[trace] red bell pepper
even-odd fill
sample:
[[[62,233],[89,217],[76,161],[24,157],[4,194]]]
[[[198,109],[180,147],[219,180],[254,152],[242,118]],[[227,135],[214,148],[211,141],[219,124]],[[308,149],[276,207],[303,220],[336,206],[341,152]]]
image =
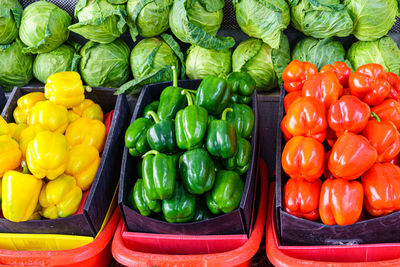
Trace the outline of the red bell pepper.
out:
[[[390,163],[377,163],[367,171],[361,178],[365,194],[364,204],[367,212],[373,216],[378,216],[385,215],[400,210],[400,168]]]
[[[350,90],[352,95],[356,96],[368,104],[372,106],[378,105],[382,103],[388,95],[390,91],[390,85],[386,78],[386,74],[383,67],[378,64],[371,63],[359,67],[355,72],[351,74],[349,80],[349,84]]]
[[[315,221],[319,218],[319,213],[318,209],[320,196],[321,184],[322,184],[320,179],[318,179],[313,182],[294,180],[296,179],[289,179],[284,187],[284,201],[283,205],[285,211],[297,217]]]
[[[348,67],[346,63],[344,62],[336,61],[338,62],[335,62],[331,65],[326,65],[321,68],[320,73],[333,72],[336,76],[338,79],[340,83],[344,88],[348,88],[348,81],[350,76],[352,72],[352,70]]]
[[[335,177],[350,180],[356,179],[369,169],[375,162],[377,158],[377,153],[375,148],[369,144],[369,141],[363,136],[348,132],[340,136],[332,148],[328,164],[328,168]]]
[[[387,99],[381,104],[372,108],[372,112],[373,112],[382,120],[388,120],[393,122],[396,126],[399,131],[400,131],[400,103],[397,101],[393,99]]]
[[[331,153],[331,150],[325,153],[325,166],[323,174],[323,177],[326,179],[331,179],[335,178],[331,172],[330,171],[328,167],[329,158]]]
[[[321,189],[319,207],[319,211],[321,219],[324,224],[331,225],[337,224],[343,226],[352,224],[358,221],[362,212],[363,204],[363,198],[364,194],[362,184],[356,181],[348,181],[344,179],[328,179],[324,181]]]
[[[329,127],[329,126],[328,124],[327,130],[327,134],[326,139],[327,143],[330,147],[334,147],[333,146],[335,143],[337,139],[336,133]]]
[[[300,90],[301,91],[297,91],[289,93],[284,97],[284,105],[285,113],[287,113],[290,106],[295,100],[301,97],[302,97],[302,91]]]
[[[302,62],[298,60],[292,60],[284,70],[282,74],[282,78],[284,83],[284,87],[288,92],[301,91],[304,83],[307,79],[318,72],[318,71],[314,64],[307,62]]]
[[[282,153],[282,167],[285,172],[292,178],[300,180],[304,179],[308,181],[312,182],[318,179],[323,173],[325,165],[325,154],[323,145],[312,137],[295,136],[288,141],[285,146]]]
[[[400,97],[400,77],[394,73],[390,72],[386,72],[387,80],[389,83],[391,88],[387,98],[392,99],[398,100]]]
[[[283,118],[280,127],[281,125],[281,130],[283,134],[285,141],[286,141],[290,140],[293,136],[293,135],[289,133],[286,127],[286,118],[288,117],[284,116]]]

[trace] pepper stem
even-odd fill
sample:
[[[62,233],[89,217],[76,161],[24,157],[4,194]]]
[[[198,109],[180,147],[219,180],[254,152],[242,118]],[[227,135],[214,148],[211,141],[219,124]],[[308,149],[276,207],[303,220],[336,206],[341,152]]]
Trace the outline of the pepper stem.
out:
[[[155,123],[159,123],[161,121],[159,117],[154,111],[151,110],[146,113],[147,116],[151,116],[155,122]]]
[[[89,93],[93,91],[91,90],[93,90],[91,86],[84,86],[85,91]]]
[[[30,174],[30,172],[27,165],[26,161],[22,161],[21,164],[21,165],[23,168],[23,169],[22,173],[25,174]]]
[[[185,91],[195,94],[197,93],[197,90],[184,89]]]
[[[151,150],[147,152],[141,157],[144,158],[149,155],[155,155],[159,154],[159,152],[155,150]]]
[[[183,89],[181,92],[181,94],[186,96],[188,104],[188,106],[194,105],[193,104],[193,99],[190,92],[188,91],[190,90]]]
[[[374,118],[377,122],[381,122],[381,120],[377,114],[373,112],[371,112],[371,117]]]
[[[173,74],[173,85],[174,87],[178,87],[178,76],[177,71],[175,66],[171,66],[171,67]]]
[[[226,108],[223,112],[221,118],[221,120],[225,121],[227,116],[228,111],[229,112],[233,112],[233,109],[231,108]]]

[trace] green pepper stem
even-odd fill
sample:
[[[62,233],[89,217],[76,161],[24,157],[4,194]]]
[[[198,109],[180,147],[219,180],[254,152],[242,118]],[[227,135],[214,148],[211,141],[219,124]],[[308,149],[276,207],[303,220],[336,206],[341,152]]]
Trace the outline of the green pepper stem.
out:
[[[159,123],[161,121],[159,117],[154,111],[151,110],[146,113],[147,116],[151,116],[155,122],[155,123]]]
[[[381,120],[377,114],[373,112],[371,112],[371,117],[374,118],[377,122],[381,122]]]
[[[233,112],[233,109],[231,108],[226,108],[223,112],[221,118],[221,120],[225,121],[226,119],[227,113],[229,112]]]
[[[177,71],[175,66],[171,66],[171,67],[173,74],[173,85],[174,87],[178,87],[178,76]]]
[[[197,93],[197,90],[184,89],[185,91],[195,94]]]
[[[155,155],[159,154],[159,152],[155,150],[151,150],[147,152],[141,157],[144,158],[149,155]]]
[[[188,104],[188,106],[194,105],[193,104],[193,99],[190,92],[188,91],[190,90],[183,89],[181,92],[181,94],[186,96]]]
[[[22,173],[25,174],[30,174],[29,168],[28,167],[26,161],[22,161],[21,164],[21,165],[23,168],[23,169]]]

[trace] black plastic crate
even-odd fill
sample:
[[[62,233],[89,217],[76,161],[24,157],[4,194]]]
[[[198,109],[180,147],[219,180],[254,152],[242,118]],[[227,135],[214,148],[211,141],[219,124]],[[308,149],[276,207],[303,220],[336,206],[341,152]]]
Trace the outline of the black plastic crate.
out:
[[[174,224],[144,216],[127,206],[127,196],[131,187],[135,184],[137,177],[137,160],[129,154],[127,148],[124,149],[121,171],[121,180],[118,201],[124,220],[129,231],[168,234],[248,234],[252,221],[252,215],[254,203],[257,166],[258,150],[258,115],[257,96],[255,92],[252,101],[252,107],[255,117],[255,124],[251,139],[252,149],[252,154],[251,165],[247,173],[244,190],[239,208],[228,214],[221,215],[208,220],[199,222]],[[131,123],[136,119],[141,116],[146,105],[155,100],[158,99],[163,89],[173,84],[170,82],[167,82],[145,86],[140,95],[132,117]],[[179,87],[196,90],[202,80],[187,80],[185,81],[179,81]]]
[[[93,88],[92,93],[86,93],[86,97],[94,101],[102,107],[104,114],[114,110],[114,114],[104,149],[102,153],[101,161],[82,212],[78,214],[64,218],[26,221],[27,222],[13,222],[0,218],[0,232],[15,233],[65,234],[70,235],[95,236],[100,229],[111,202],[118,183],[119,177],[120,165],[124,143],[124,138],[125,130],[129,123],[130,116],[129,107],[125,95],[115,96],[114,94],[115,90],[106,88]],[[12,92],[4,109],[2,115],[7,122],[13,122],[13,111],[17,105],[18,98],[28,93],[32,92],[43,91],[43,87],[27,87],[17,88],[16,86]]]

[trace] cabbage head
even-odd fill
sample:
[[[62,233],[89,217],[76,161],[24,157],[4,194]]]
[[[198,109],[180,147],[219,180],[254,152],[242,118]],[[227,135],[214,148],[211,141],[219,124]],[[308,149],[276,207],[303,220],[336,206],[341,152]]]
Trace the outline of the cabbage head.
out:
[[[124,4],[129,0],[109,0],[107,1],[111,4]]]
[[[19,28],[21,20],[23,10],[21,4],[16,0],[2,0],[0,7],[0,44],[8,44],[14,41],[18,35]]]
[[[129,55],[130,51],[128,45],[123,41],[118,39],[108,44],[102,44],[90,41],[85,44],[80,51],[81,59],[79,66],[80,72],[84,81],[89,85],[95,87],[107,87],[116,88],[125,82],[129,77]]]
[[[33,66],[33,73],[34,77],[43,83],[46,83],[48,77],[55,73],[59,72],[68,71],[77,71],[79,61],[81,57],[78,52],[80,45],[73,47],[67,44],[63,44],[51,52],[39,54],[35,59]]]
[[[75,17],[78,17],[79,22],[70,26],[70,30],[81,35],[87,39],[100,43],[105,44],[112,42],[125,32],[126,28],[127,28],[125,19],[127,15],[125,9],[125,5],[117,5],[111,4],[106,0],[79,0],[75,8]]]
[[[233,72],[247,72],[256,81],[256,85],[259,91],[267,91],[277,87],[282,81],[282,75],[283,71],[290,62],[290,49],[288,40],[285,34],[281,34],[280,47],[276,49],[271,48],[268,44],[264,43],[260,39],[250,38],[240,43],[233,53],[232,61]]]
[[[222,50],[206,49],[196,45],[192,45],[187,51],[186,66],[187,76],[191,79],[203,79],[210,75],[214,76],[227,75],[231,72],[231,62],[232,52],[229,48]]]
[[[129,0],[127,4],[127,12],[128,16],[127,21],[133,41],[136,41],[136,37],[139,35],[143,37],[153,37],[158,35],[166,31],[169,27],[169,14],[171,6],[173,2],[172,0]]]
[[[305,37],[296,44],[292,52],[292,59],[294,60],[307,61],[313,63],[319,71],[325,64],[332,64],[337,61],[345,61],[345,56],[346,52],[344,48],[340,42],[336,40],[332,37],[324,39],[317,39],[310,37]]]
[[[290,12],[289,7],[285,0],[232,0],[236,11],[236,18],[239,25],[243,32],[252,37],[261,39],[271,47],[274,48],[279,48],[282,31],[286,29],[290,22]]]
[[[36,53],[44,53],[49,52],[58,47],[68,39],[69,35],[68,27],[71,22],[71,18],[68,13],[51,3],[44,1],[39,1],[31,4],[23,11],[19,33],[21,41],[27,46],[24,50],[25,52]]]
[[[223,13],[222,9],[225,3],[224,0],[175,0],[169,16],[169,22],[171,30],[177,38],[183,42],[197,45],[204,48],[220,50],[233,47],[235,43],[233,38],[217,36],[216,35],[221,25],[223,17]]]
[[[375,63],[379,64],[383,66],[386,72],[392,72],[400,76],[400,51],[396,43],[390,37],[386,36],[378,40],[369,42],[359,41],[353,44],[348,51],[347,58],[355,69],[363,65],[370,63]]]
[[[362,41],[373,41],[385,36],[395,23],[398,12],[398,4],[396,0],[375,0],[371,1],[361,0],[344,0],[344,3],[354,23],[353,32],[356,38]]]
[[[13,43],[6,45],[0,45],[0,85],[7,91],[11,90],[15,86],[26,86],[33,77],[32,68],[34,56],[30,54],[24,54],[22,51],[24,47],[23,43],[17,38]]]

